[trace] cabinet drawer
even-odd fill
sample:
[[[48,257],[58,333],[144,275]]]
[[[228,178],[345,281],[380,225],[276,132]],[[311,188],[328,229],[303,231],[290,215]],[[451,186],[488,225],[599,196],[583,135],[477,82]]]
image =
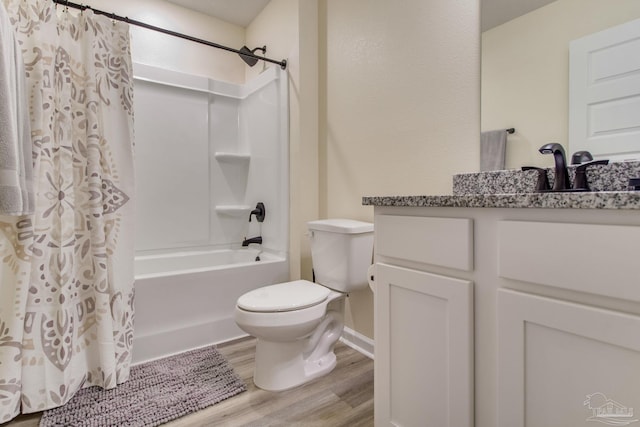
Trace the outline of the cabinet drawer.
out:
[[[640,277],[637,256],[635,249],[640,241],[640,227],[628,226],[508,221],[500,221],[498,225],[498,272],[501,277],[572,290],[636,301],[640,301]]]
[[[375,219],[376,253],[381,255],[445,267],[468,271],[473,270],[473,223],[471,219],[461,218],[442,218],[387,215],[378,215]]]

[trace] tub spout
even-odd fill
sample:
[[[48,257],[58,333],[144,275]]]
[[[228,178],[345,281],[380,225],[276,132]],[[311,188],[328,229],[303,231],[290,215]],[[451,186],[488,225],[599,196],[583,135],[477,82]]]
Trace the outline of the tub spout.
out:
[[[242,243],[242,246],[245,247],[249,245],[250,244],[262,244],[262,236],[258,236],[256,237],[255,237],[247,239],[245,238]]]

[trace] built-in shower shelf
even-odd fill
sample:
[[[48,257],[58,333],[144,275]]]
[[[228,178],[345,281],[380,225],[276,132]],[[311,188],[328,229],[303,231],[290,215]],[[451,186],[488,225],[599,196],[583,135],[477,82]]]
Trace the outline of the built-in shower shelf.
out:
[[[219,205],[215,207],[215,211],[220,215],[233,216],[247,216],[252,209],[251,206],[245,205]]]
[[[241,163],[248,162],[251,157],[249,153],[243,153],[221,152],[214,152],[214,156],[219,162],[236,163]]]

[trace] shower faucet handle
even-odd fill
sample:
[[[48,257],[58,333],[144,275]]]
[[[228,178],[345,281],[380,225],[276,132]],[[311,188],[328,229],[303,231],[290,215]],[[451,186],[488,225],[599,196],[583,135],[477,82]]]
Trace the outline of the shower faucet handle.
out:
[[[250,222],[251,222],[252,216],[255,215],[258,222],[264,222],[265,217],[266,213],[266,209],[264,203],[262,202],[258,202],[255,209],[250,212],[249,221]]]

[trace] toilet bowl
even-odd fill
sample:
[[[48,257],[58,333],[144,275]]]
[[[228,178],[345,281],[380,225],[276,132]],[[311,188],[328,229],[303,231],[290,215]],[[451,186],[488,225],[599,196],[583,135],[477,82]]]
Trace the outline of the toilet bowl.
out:
[[[257,338],[254,374],[254,383],[260,388],[272,391],[280,391],[292,388],[329,373],[336,366],[336,357],[332,349],[342,333],[344,326],[343,316],[345,299],[350,291],[367,288],[366,270],[371,265],[373,245],[373,224],[353,220],[334,219],[308,222],[311,239],[312,258],[317,284],[303,279],[263,287],[246,293],[238,299],[235,310],[235,321],[242,330]]]

